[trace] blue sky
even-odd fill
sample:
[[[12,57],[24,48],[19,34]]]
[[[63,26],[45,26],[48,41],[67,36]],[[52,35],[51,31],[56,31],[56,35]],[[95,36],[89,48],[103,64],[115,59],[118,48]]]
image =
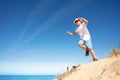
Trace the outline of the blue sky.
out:
[[[69,66],[87,63],[92,61],[92,60],[91,56],[87,57],[84,56],[84,51],[79,48],[78,45],[79,37],[78,35],[73,37],[66,34],[66,31],[74,31],[76,27],[77,26],[73,24],[73,20],[78,17],[83,17],[87,19],[89,21],[88,28],[90,31],[92,39],[93,47],[98,58],[102,58],[106,57],[109,53],[111,45],[112,46],[117,47],[120,43],[120,28],[119,24],[120,18],[120,1],[118,0],[68,0],[70,1],[64,0],[0,0],[0,66],[0,74],[53,74],[64,71],[67,66]]]

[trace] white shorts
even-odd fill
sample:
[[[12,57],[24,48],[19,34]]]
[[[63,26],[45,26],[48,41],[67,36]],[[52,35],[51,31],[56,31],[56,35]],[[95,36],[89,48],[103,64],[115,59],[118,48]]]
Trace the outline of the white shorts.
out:
[[[82,40],[82,38],[79,42],[79,44],[85,46],[90,49],[92,49],[92,46],[91,39],[87,40]]]

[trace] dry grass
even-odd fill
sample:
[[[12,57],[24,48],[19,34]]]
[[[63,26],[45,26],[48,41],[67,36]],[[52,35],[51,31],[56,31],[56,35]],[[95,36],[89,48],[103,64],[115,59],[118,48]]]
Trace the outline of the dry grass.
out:
[[[68,74],[68,72],[63,72],[65,73],[59,74],[58,75],[57,79],[60,80],[61,80],[67,76]]]
[[[120,49],[118,48],[119,49],[113,48],[112,47],[109,57],[116,57],[120,56]]]
[[[71,70],[69,72],[68,70],[65,72],[61,74],[58,74],[58,75],[57,79],[60,80],[61,80],[66,77],[70,77],[68,76],[70,75],[74,72],[75,72],[78,66],[73,66]],[[67,67],[67,69],[68,69],[68,68]]]

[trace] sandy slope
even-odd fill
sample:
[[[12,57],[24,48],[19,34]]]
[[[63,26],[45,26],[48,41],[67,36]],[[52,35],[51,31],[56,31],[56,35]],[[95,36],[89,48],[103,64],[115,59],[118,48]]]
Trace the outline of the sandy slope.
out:
[[[70,73],[68,74],[70,75],[66,75],[62,80],[120,80],[120,56],[117,57],[113,56],[111,57],[110,57],[94,62],[93,62],[86,64],[80,66],[75,69],[77,70],[75,70]]]

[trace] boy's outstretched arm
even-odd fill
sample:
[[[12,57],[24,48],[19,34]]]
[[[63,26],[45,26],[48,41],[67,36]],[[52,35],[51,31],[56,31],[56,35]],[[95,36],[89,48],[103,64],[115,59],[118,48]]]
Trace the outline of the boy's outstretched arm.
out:
[[[77,34],[78,33],[74,32],[67,31],[67,34],[73,36]]]

